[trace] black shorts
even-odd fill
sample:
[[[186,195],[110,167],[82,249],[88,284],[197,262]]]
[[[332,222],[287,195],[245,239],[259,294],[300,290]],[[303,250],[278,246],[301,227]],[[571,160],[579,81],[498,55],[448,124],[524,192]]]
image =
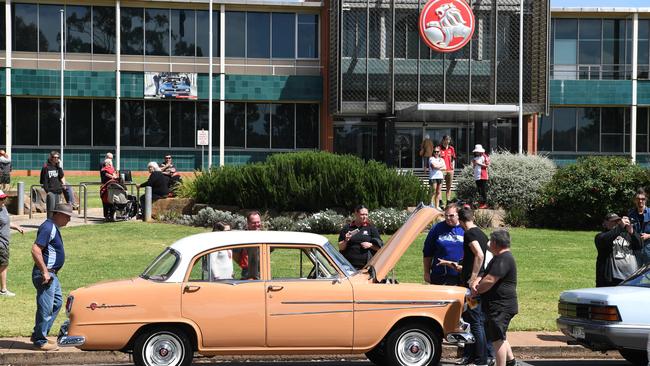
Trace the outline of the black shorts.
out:
[[[506,337],[506,333],[510,322],[515,315],[507,312],[491,312],[486,314],[485,329],[486,337],[489,342],[493,342],[507,339]]]
[[[0,184],[10,184],[10,175],[6,174],[0,174]]]
[[[431,187],[432,186],[435,184],[442,184],[443,179],[429,179],[429,183]]]
[[[8,266],[9,262],[9,247],[4,245],[5,244],[0,244],[0,266]]]

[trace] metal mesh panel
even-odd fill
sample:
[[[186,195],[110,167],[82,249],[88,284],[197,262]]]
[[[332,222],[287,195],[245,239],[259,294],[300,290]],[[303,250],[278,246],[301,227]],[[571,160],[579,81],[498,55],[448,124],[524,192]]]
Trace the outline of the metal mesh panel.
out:
[[[362,102],[352,104],[354,109],[365,112],[367,95],[367,62],[366,58],[368,37],[367,36],[367,5],[366,1],[348,1],[344,3],[342,11],[341,33],[342,35],[341,54],[342,52],[341,65],[342,93],[341,98],[343,102]]]
[[[420,44],[418,27],[419,9],[419,1],[413,0],[403,0],[395,3],[395,39],[394,43],[395,51],[394,69],[395,73],[395,102],[409,102],[416,103],[418,99],[418,56],[420,52]]]
[[[368,59],[368,99],[372,102],[384,102],[377,105],[384,111],[386,110],[390,99],[390,62],[392,38],[392,32],[390,31],[392,26],[392,12],[389,0],[377,0],[370,3],[369,16]]]
[[[481,1],[474,2],[473,10],[475,15],[475,31],[470,44],[471,50],[471,84],[470,88],[471,96],[471,103],[489,104],[494,102],[494,45],[494,29],[493,25],[496,17],[496,11],[493,0]]]
[[[340,111],[340,104],[339,91],[341,86],[339,82],[340,78],[339,77],[340,44],[339,40],[340,30],[340,20],[339,15],[341,2],[338,0],[330,0],[328,12],[329,20],[329,46],[328,50],[329,54],[329,69],[328,74],[329,84],[328,82],[329,104],[328,106],[330,113],[335,113]]]
[[[499,0],[497,4],[497,66],[496,70],[497,90],[497,103],[515,104],[518,103],[519,54],[519,16],[520,4],[519,0]]]

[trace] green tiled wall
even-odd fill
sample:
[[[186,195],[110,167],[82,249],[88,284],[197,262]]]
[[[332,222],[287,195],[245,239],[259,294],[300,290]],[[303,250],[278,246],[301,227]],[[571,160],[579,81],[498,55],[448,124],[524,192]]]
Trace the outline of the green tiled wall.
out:
[[[637,104],[640,105],[650,105],[650,80],[639,80],[637,83]]]
[[[631,104],[631,91],[632,87],[631,81],[627,80],[550,80],[550,101],[551,105],[621,105]]]
[[[121,96],[124,98],[136,98],[141,99],[144,95],[144,73],[128,72],[120,72],[121,85]]]
[[[63,154],[64,166],[65,170],[72,170],[93,171],[98,169],[107,151],[115,152],[115,149],[108,148],[103,150],[97,149],[65,149]],[[169,150],[149,150],[122,148],[121,168],[136,171],[145,171],[149,161],[162,162],[164,155],[169,153]],[[12,152],[12,160],[13,168],[17,170],[39,170],[46,161],[51,150],[42,148],[23,148],[15,147]],[[201,150],[195,151],[172,151],[173,161],[179,171],[191,171],[201,168]],[[225,165],[239,165],[251,162],[264,161],[270,152],[225,151]],[[219,166],[219,150],[213,150],[213,165]],[[207,149],[203,157],[205,166],[207,169]]]
[[[226,100],[247,101],[245,100],[278,101],[282,100],[289,101],[316,101],[322,99],[322,76],[301,76],[297,75],[289,76],[266,76],[244,75],[226,75]]]
[[[6,77],[6,73],[5,68],[0,68],[0,94],[6,95],[6,83],[5,81]]]
[[[65,71],[64,78],[65,92],[65,96],[76,97],[115,97],[115,72],[85,71]],[[12,95],[19,95],[50,96],[60,96],[60,74],[58,70],[33,69],[12,69]]]
[[[207,100],[209,96],[208,83],[208,74],[199,74],[197,82],[198,94],[198,98],[203,100]],[[220,75],[214,72],[213,77],[213,83],[212,81],[213,89],[213,100],[218,100],[220,97]]]

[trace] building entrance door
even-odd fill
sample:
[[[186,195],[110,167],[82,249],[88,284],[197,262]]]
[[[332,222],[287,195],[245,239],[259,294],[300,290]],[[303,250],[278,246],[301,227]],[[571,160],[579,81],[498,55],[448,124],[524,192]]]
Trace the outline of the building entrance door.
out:
[[[452,137],[452,144],[456,150],[458,160],[457,167],[462,167],[462,165],[469,162],[469,129],[467,125],[456,125],[452,126],[438,125],[435,126],[409,123],[396,123],[395,136],[394,145],[395,143],[396,162],[397,168],[404,169],[417,169],[422,170],[426,163],[419,155],[420,145],[425,135],[429,135],[435,146],[440,144],[443,136],[448,135]]]

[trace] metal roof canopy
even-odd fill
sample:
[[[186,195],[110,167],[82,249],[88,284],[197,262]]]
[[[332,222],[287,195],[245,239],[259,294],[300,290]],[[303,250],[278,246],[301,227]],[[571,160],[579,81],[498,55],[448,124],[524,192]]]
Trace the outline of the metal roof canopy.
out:
[[[489,104],[453,104],[431,103],[418,103],[417,105],[398,111],[397,116],[399,121],[408,120],[415,121],[430,122],[443,121],[447,122],[456,121],[462,122],[473,121],[484,121],[495,120],[501,118],[513,118],[517,117],[519,109],[519,105]]]

